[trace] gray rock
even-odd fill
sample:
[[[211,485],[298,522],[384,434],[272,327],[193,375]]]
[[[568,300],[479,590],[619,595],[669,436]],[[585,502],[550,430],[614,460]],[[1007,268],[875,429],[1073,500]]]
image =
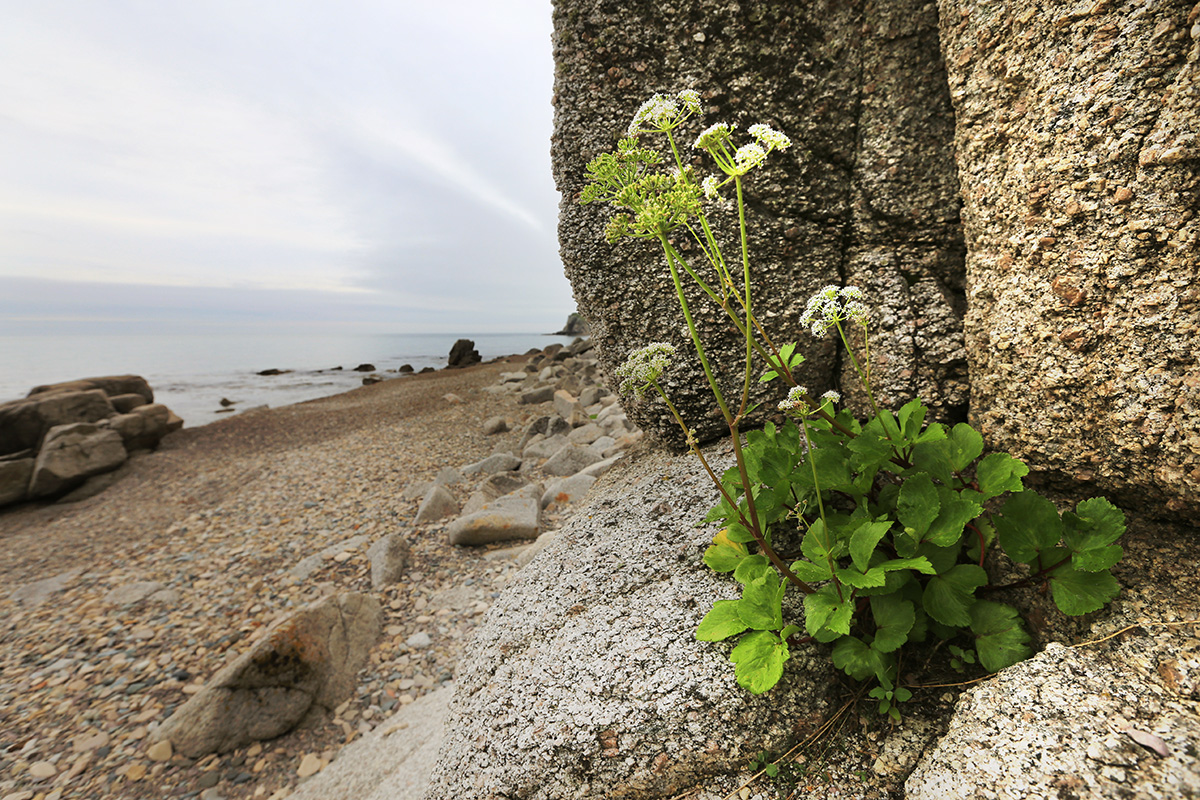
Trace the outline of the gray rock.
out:
[[[652,455],[624,468],[619,481],[606,482],[529,565],[519,572],[490,609],[459,669],[455,699],[427,800],[473,797],[519,797],[527,799],[669,797],[706,774],[737,771],[758,751],[776,749],[791,737],[797,719],[818,719],[832,706],[833,670],[826,655],[807,645],[794,648],[780,685],[766,695],[752,696],[735,684],[727,643],[697,643],[693,633],[711,600],[737,597],[738,586],[704,566],[699,556],[713,533],[696,527],[696,498],[716,494],[692,459]],[[728,461],[713,453],[722,469]]]
[[[359,535],[327,547],[317,553],[303,559],[288,571],[289,575],[298,580],[305,580],[314,572],[322,566],[325,561],[344,551],[350,551],[360,547],[370,539],[365,535]]]
[[[623,454],[614,456],[608,457],[589,466],[580,471],[580,474],[584,474],[598,478],[606,473],[620,461],[624,457]]]
[[[468,476],[481,473],[486,474],[494,474],[519,469],[522,459],[510,453],[496,453],[478,462],[462,467],[460,470],[463,475]]]
[[[1065,481],[1078,483],[1132,507],[1194,519],[1200,509],[1200,382],[1194,360],[1200,346],[1197,243],[1200,239],[1200,159],[1196,123],[1200,79],[1194,7],[1183,0],[1136,9],[1122,4],[1095,6],[1080,16],[1064,8],[1048,14],[1033,0],[1008,3],[1005,14],[1031,21],[1028,25],[994,27],[962,1],[941,1],[943,46],[956,117],[955,151],[960,168],[969,293],[966,334],[971,380],[971,417],[988,442]],[[1045,121],[1053,116],[1054,135],[1046,135]],[[1029,100],[1028,114],[1015,111]],[[1103,99],[1091,96],[1102,85]]]
[[[1200,719],[1195,710],[1194,691],[1200,668],[1191,636],[1158,629],[1153,637],[1136,636],[1104,649],[1068,648],[1053,642],[1033,658],[1015,665],[961,696],[948,732],[922,760],[905,784],[905,797],[918,800],[990,797],[1015,798],[1071,796],[1082,798],[1195,796],[1200,786],[1200,759],[1193,744],[1200,738]],[[1135,735],[1150,735],[1166,746],[1166,756],[1136,742]]]
[[[54,576],[18,586],[9,595],[10,599],[27,607],[38,607],[52,595],[61,591],[84,571],[77,567]]]
[[[501,416],[494,416],[487,419],[482,426],[482,430],[485,435],[495,435],[507,431],[508,427],[506,419]]]
[[[120,414],[105,420],[105,424],[120,435],[127,451],[156,448],[162,439],[168,432],[169,409],[163,404],[142,404],[134,408],[132,412]]]
[[[460,368],[480,363],[482,359],[479,353],[475,348],[474,341],[467,339],[459,339],[454,343],[449,354],[447,364],[448,368]]]
[[[443,467],[435,477],[434,482],[438,484],[447,486],[454,485],[463,481],[464,477],[458,470],[452,467]]]
[[[63,392],[49,392],[26,399],[0,404],[0,455],[40,449],[45,436],[52,427],[81,422],[96,422],[113,416],[117,413],[102,390],[94,389],[85,391]]]
[[[35,463],[29,493],[30,497],[41,497],[62,493],[82,484],[87,477],[116,469],[127,459],[127,453],[118,433],[90,423],[75,423],[53,427],[48,431]]]
[[[427,648],[432,645],[432,640],[428,633],[424,632],[417,632],[408,637],[405,641],[405,645],[410,649],[419,650]]]
[[[109,398],[130,394],[135,394],[143,398],[146,403],[154,403],[154,395],[147,381],[141,376],[129,374],[127,375],[95,377],[34,387],[29,393],[28,397],[33,397],[93,390],[100,390]]]
[[[32,458],[21,458],[17,459],[0,461],[0,506],[20,501],[26,497],[36,460]]]
[[[372,731],[340,750],[336,761],[296,789],[288,800],[329,800],[333,798],[354,798],[358,800],[423,800],[429,777],[444,735],[444,722],[453,691],[450,685],[423,696],[380,724]]]
[[[527,391],[521,394],[520,399],[520,404],[535,404],[552,401],[554,396],[555,386],[549,385]]]
[[[222,669],[150,736],[153,741],[170,740],[175,751],[193,759],[214,752],[226,752],[255,740],[274,738],[292,729],[308,715],[332,710],[355,689],[357,671],[380,635],[382,614],[378,600],[368,594],[348,593],[326,597],[271,626],[260,640]]]
[[[529,481],[520,475],[512,473],[499,473],[488,478],[470,497],[461,510],[464,515],[482,510],[486,505],[527,485]]]
[[[131,412],[135,408],[148,404],[146,397],[137,393],[128,393],[109,396],[110,403],[119,414],[126,414]]]
[[[525,487],[495,500],[476,512],[462,516],[449,525],[448,532],[450,543],[454,545],[479,545],[515,539],[535,539],[540,531],[540,491],[537,485]]]
[[[417,525],[435,521],[459,513],[459,506],[452,494],[443,486],[436,483],[430,487],[425,495],[414,520]]]
[[[402,498],[409,501],[414,500],[423,499],[430,489],[435,485],[436,481],[422,481],[408,484],[401,493]]]
[[[368,550],[367,554],[371,564],[371,576],[372,588],[378,591],[389,585],[398,582],[410,562],[411,547],[400,534],[393,532],[375,542]]]
[[[548,458],[570,444],[569,438],[560,434],[547,438],[534,438],[522,451],[522,457],[526,459],[539,459]]]
[[[573,475],[583,470],[587,467],[602,460],[601,454],[593,448],[575,444],[569,444],[559,450],[542,465],[542,470],[548,475],[564,476]]]
[[[162,582],[152,581],[142,581],[121,585],[110,590],[102,597],[102,602],[117,605],[132,605],[158,592],[164,588]]]
[[[573,430],[568,436],[569,441],[579,444],[590,445],[598,439],[605,435],[605,429],[594,423],[588,423]]]
[[[552,505],[559,507],[574,504],[584,497],[597,479],[592,476],[580,473],[552,483],[548,487],[541,497],[541,507],[545,509]]]
[[[564,389],[560,389],[555,392],[553,399],[554,408],[557,415],[569,421],[572,416],[576,414],[583,414],[583,410],[582,406],[576,397]]]
[[[586,408],[596,404],[605,394],[603,387],[597,386],[590,386],[583,389],[580,394],[579,399],[580,403]]]

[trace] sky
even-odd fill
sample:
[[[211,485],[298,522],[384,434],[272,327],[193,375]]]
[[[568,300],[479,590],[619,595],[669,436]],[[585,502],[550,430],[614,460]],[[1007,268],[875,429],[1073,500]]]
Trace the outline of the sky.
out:
[[[0,0],[0,313],[0,329],[85,321],[193,326],[238,324],[326,326],[388,332],[537,332],[560,328],[575,305],[559,259],[555,226],[558,202],[550,171],[552,73],[550,0],[324,0],[203,0],[197,3],[150,0]]]

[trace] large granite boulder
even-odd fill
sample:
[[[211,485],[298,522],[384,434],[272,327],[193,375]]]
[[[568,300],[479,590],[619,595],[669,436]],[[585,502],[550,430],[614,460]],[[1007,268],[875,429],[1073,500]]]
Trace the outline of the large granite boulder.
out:
[[[135,375],[128,375],[95,377],[37,386],[30,390],[28,397],[45,394],[84,391],[97,389],[101,390],[110,398],[131,394],[139,395],[146,403],[154,403],[154,393],[145,378]]]
[[[552,144],[554,173],[562,198],[559,233],[564,264],[608,375],[633,349],[654,341],[670,342],[692,353],[672,284],[658,247],[628,240],[610,246],[602,233],[610,212],[577,203],[587,161],[613,147],[641,102],[654,93],[693,88],[700,92],[708,113],[681,137],[685,144],[711,122],[768,123],[789,135],[795,144],[748,178],[748,216],[756,302],[768,332],[779,341],[799,340],[809,360],[800,370],[800,381],[818,392],[837,384],[851,390],[831,340],[815,341],[801,328],[799,317],[809,296],[825,284],[849,282],[862,286],[872,303],[874,372],[881,402],[896,404],[919,392],[941,418],[962,419],[967,401],[966,359],[961,330],[964,301],[963,245],[952,143],[954,119],[939,50],[936,8],[920,0],[800,4],[774,1],[742,5],[706,0],[632,5],[614,0],[559,0],[555,3],[556,129]],[[724,428],[694,355],[678,361],[665,377],[670,394],[703,439],[722,434]],[[743,348],[725,316],[697,290],[688,299],[725,388],[738,387]],[[632,420],[678,444],[681,433],[660,402],[629,408]],[[736,263],[736,221],[729,211],[716,213],[728,257]],[[776,399],[777,386],[757,386],[755,399]]]
[[[33,498],[59,495],[82,484],[89,477],[116,469],[127,460],[127,453],[119,433],[90,423],[74,423],[52,427],[47,433],[34,465],[27,495]]]
[[[247,651],[216,673],[205,686],[151,734],[154,741],[170,740],[175,752],[194,758],[214,752],[226,752],[255,740],[277,737],[299,724],[307,715],[331,710],[354,691],[356,676],[381,632],[382,609],[376,597],[358,593],[346,593],[324,598],[277,623]]]
[[[473,365],[481,362],[481,356],[475,348],[474,341],[467,339],[458,339],[453,345],[448,357],[448,368],[458,368]]]
[[[828,710],[834,670],[827,657],[808,645],[795,648],[779,687],[755,697],[736,685],[729,660],[730,644],[696,642],[695,628],[713,600],[738,596],[734,582],[707,569],[700,557],[713,532],[694,525],[715,490],[694,458],[651,453],[619,465],[594,489],[590,500],[514,580],[494,603],[459,669],[454,703],[427,800],[503,797],[543,800],[669,797],[709,774],[735,772],[759,751],[776,749]]]
[[[28,450],[36,451],[41,447],[44,436],[53,427],[75,423],[94,423],[110,418],[117,413],[103,390],[97,388],[74,391],[48,392],[34,395],[29,398],[0,404],[0,456]]]
[[[957,122],[955,145],[962,188],[970,292],[966,325],[971,379],[971,416],[992,446],[1009,450],[1038,470],[1049,470],[1135,505],[1194,515],[1200,508],[1200,322],[1200,124],[1200,7],[1191,0],[1066,4],[1050,9],[1033,0],[1010,2],[1001,14],[983,13],[975,3],[941,0],[941,33]]]

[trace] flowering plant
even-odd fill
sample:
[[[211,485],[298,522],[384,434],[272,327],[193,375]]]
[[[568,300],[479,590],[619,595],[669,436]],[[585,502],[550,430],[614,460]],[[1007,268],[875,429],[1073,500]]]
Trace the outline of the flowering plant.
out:
[[[718,172],[701,178],[680,156],[676,131],[702,110],[698,93],[688,90],[671,97],[656,95],[639,108],[618,148],[591,161],[581,203],[606,202],[618,210],[607,228],[608,239],[645,238],[659,241],[699,363],[730,432],[735,465],[718,477],[660,380],[676,348],[659,342],[635,351],[618,371],[622,390],[642,397],[651,390],[664,401],[721,496],[704,520],[722,526],[703,556],[712,570],[730,574],[742,586],[740,600],[717,600],[700,624],[695,637],[711,643],[740,636],[730,655],[738,683],[755,694],[776,686],[793,647],[813,642],[830,644],[833,663],[854,679],[873,681],[880,712],[899,720],[897,705],[913,695],[900,679],[906,645],[944,639],[955,658],[995,672],[1030,655],[1030,636],[1016,607],[989,597],[1020,586],[1046,586],[1061,611],[1072,616],[1098,610],[1117,595],[1120,586],[1109,570],[1124,554],[1115,542],[1124,531],[1124,514],[1102,497],[1086,500],[1067,513],[1023,485],[1027,465],[1005,453],[984,454],[984,439],[967,424],[926,423],[927,409],[917,397],[896,411],[877,406],[872,389],[868,307],[859,288],[828,286],[812,296],[796,324],[817,338],[836,332],[868,401],[872,415],[864,422],[838,406],[837,391],[814,398],[792,373],[804,360],[795,343],[777,345],[760,325],[754,310],[743,190],[746,176],[792,142],[764,123],[747,128],[751,141],[735,146],[735,126],[718,122],[700,133],[692,146],[710,156]],[[746,341],[741,398],[729,400],[715,379],[683,290],[683,273],[726,313]],[[740,234],[740,276],[727,261],[705,213],[705,205],[733,184]],[[785,421],[742,434],[756,364],[764,370],[759,381],[781,381],[789,390],[777,407]],[[986,570],[999,551],[1022,566],[1023,577],[1006,585],[994,583]],[[705,279],[672,243],[676,236],[687,236],[696,244],[716,279]],[[789,587],[804,594],[802,619],[784,619],[784,598]],[[665,135],[673,161],[639,143],[642,134]],[[799,553],[786,553],[774,543],[788,529],[801,532]],[[851,346],[847,327],[862,327],[862,353]]]

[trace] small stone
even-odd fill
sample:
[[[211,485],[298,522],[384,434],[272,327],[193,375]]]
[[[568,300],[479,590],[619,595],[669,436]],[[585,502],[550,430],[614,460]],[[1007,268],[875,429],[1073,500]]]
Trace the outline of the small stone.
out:
[[[216,786],[219,781],[219,774],[215,771],[211,771],[203,773],[197,782],[200,789],[208,789]]]
[[[142,779],[145,775],[147,771],[146,766],[140,763],[136,763],[131,765],[130,765],[126,771],[125,776],[129,781],[137,781]]]
[[[77,737],[72,740],[72,748],[75,753],[82,753],[91,751],[103,747],[109,743],[109,737],[107,733],[102,731],[89,735],[81,736]]]
[[[168,761],[173,756],[173,749],[170,740],[162,740],[150,746],[147,751],[147,756],[151,761],[160,762]]]
[[[323,768],[324,764],[321,758],[314,754],[308,753],[302,759],[297,771],[299,778],[306,778],[315,774]]]
[[[40,780],[50,778],[56,775],[57,771],[54,765],[47,761],[37,761],[30,765],[29,770],[29,774],[33,777]]]
[[[409,637],[405,641],[406,646],[412,649],[423,649],[428,647],[433,643],[431,638],[426,632],[418,632]]]

